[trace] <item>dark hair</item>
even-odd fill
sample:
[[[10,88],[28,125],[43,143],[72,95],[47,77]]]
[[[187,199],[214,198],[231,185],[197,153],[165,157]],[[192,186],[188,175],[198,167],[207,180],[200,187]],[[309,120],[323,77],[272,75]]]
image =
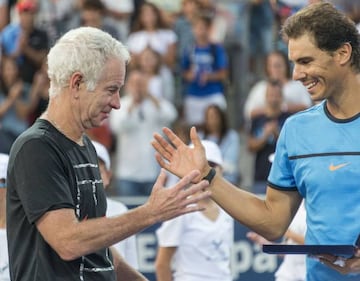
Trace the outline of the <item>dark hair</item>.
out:
[[[348,43],[352,46],[351,63],[352,67],[358,71],[360,71],[360,36],[356,27],[353,21],[334,7],[332,4],[325,2],[320,2],[308,6],[288,18],[285,22],[281,32],[288,38],[298,38],[307,33],[312,36],[315,44],[321,50],[329,52],[334,52],[344,44]]]
[[[209,113],[207,112],[211,109],[214,109],[219,117],[220,117],[220,122],[221,126],[220,133],[220,137],[218,143],[221,143],[222,140],[228,131],[229,130],[229,126],[227,118],[226,112],[219,107],[218,105],[214,104],[207,106],[205,113],[205,116]],[[204,128],[204,137],[205,139],[208,137],[210,133],[207,126],[207,118],[205,117]]]
[[[286,69],[286,76],[289,80],[291,77],[291,68],[289,60],[287,56],[287,54],[280,50],[274,50],[267,54],[266,59],[265,68],[265,72],[269,77],[268,69],[268,65],[269,57],[273,55],[277,55],[282,58],[283,61],[285,65]]]
[[[163,18],[163,17],[159,8],[154,4],[150,2],[144,1],[140,6],[137,14],[136,17],[133,22],[132,29],[131,27],[131,32],[135,32],[140,31],[144,29],[144,26],[141,20],[142,13],[142,9],[147,6],[151,8],[155,14],[156,20],[156,21],[155,25],[157,29],[162,29],[169,28],[169,27]]]
[[[207,27],[210,27],[212,24],[213,20],[213,16],[210,14],[206,12],[202,12],[195,16],[195,17],[192,22],[192,24],[199,22],[203,22]]]
[[[105,7],[101,0],[85,0],[82,5],[82,9],[87,10],[105,11]]]

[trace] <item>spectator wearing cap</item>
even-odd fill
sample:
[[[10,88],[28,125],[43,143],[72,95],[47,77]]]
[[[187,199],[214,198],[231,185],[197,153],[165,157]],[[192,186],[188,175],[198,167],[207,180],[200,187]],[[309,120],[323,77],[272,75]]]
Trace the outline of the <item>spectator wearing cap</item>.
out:
[[[7,154],[0,153],[0,281],[10,281],[9,268],[8,252],[6,231],[5,227],[6,227],[6,187],[6,176],[7,172],[8,158],[9,158]]]
[[[232,281],[230,266],[230,252],[233,242],[234,224],[233,219],[210,198],[202,200],[198,203],[205,209],[201,212],[185,215],[163,223],[156,232],[159,247],[155,263],[157,281],[166,281],[170,280],[177,281],[183,280],[212,281],[218,280],[227,281]],[[217,144],[211,141],[206,140],[202,140],[209,165],[215,168],[217,173],[221,173],[223,162],[221,152]]]
[[[1,48],[5,56],[6,55],[15,58],[20,68],[20,74],[25,82],[32,83],[35,72],[40,69],[41,65],[47,54],[49,42],[47,33],[45,31],[35,27],[35,17],[37,13],[37,5],[35,0],[19,0],[16,5],[16,9],[19,15],[19,23],[11,23],[6,26],[1,33]]]
[[[107,189],[110,184],[112,176],[111,167],[111,162],[109,154],[107,148],[99,142],[93,140],[92,142],[95,148],[98,157],[100,174],[102,179],[104,188]],[[138,270],[138,262],[136,242],[136,237],[137,236],[133,235],[121,241],[112,247],[124,258],[126,262],[134,268]],[[113,216],[121,214],[127,212],[128,208],[121,202],[107,197],[107,207],[106,216]]]

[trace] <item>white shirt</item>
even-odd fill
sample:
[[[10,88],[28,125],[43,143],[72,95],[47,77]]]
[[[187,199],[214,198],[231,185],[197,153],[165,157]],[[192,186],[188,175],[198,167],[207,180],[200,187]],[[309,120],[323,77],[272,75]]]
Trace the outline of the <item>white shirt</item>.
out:
[[[285,103],[289,105],[292,104],[302,104],[307,107],[309,107],[313,104],[309,94],[304,86],[298,81],[291,80],[284,85],[283,86],[283,99]],[[261,108],[265,106],[265,101],[267,81],[263,80],[255,84],[251,90],[247,98],[244,107],[244,111],[245,117],[248,121],[250,118],[251,112],[255,109]]]
[[[6,229],[4,229],[0,228],[0,281],[10,281],[9,266],[8,253],[7,238],[6,233]]]
[[[232,281],[230,266],[230,251],[233,244],[234,234],[234,222],[232,218],[220,208],[219,216],[215,221],[211,221],[200,212],[190,213],[165,222],[157,229],[156,233],[160,247],[178,247],[173,258],[174,281]]]
[[[132,97],[126,94],[121,100],[121,110],[111,111],[110,118],[110,126],[117,139],[116,161],[115,174],[118,179],[123,179],[142,182],[149,181],[153,181],[158,175],[160,168],[155,158],[155,151],[151,145],[152,138],[155,132],[161,133],[162,127],[170,125],[177,117],[177,111],[174,105],[164,99],[159,99],[160,108],[156,107],[154,103],[148,98],[135,108],[129,114],[128,110],[132,103]],[[143,119],[139,118],[143,115]]]
[[[138,269],[139,267],[138,262],[136,242],[136,237],[137,236],[133,235],[125,239],[114,245],[117,251],[118,251],[128,264],[130,264],[133,268]],[[106,214],[108,217],[115,216],[121,214],[122,214],[128,211],[128,209],[122,202],[114,200],[114,199],[107,198],[107,210]]]
[[[130,52],[137,54],[141,53],[145,48],[149,46],[156,51],[162,55],[166,54],[169,46],[177,42],[177,36],[173,30],[169,29],[162,29],[152,32],[144,31],[140,31],[129,34],[127,42],[128,47]]]

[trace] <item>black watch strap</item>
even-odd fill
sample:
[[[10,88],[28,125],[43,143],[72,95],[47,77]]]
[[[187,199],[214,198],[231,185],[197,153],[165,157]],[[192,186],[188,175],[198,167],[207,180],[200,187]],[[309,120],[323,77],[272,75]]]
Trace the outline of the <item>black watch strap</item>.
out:
[[[209,172],[203,179],[203,180],[207,180],[209,183],[210,185],[212,181],[216,174],[216,172],[215,168],[211,168]]]

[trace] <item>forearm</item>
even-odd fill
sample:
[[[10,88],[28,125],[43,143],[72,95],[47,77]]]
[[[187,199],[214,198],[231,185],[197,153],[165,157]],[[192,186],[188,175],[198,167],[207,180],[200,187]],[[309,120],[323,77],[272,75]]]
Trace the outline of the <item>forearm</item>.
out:
[[[227,70],[223,69],[224,70],[221,70],[211,73],[208,74],[208,81],[223,81],[227,79],[228,78],[228,74]]]
[[[159,246],[156,259],[155,261],[155,265],[157,281],[171,281],[173,280],[172,276],[171,263],[174,255],[177,250],[177,247],[165,247]]]
[[[44,238],[64,260],[72,260],[91,253],[103,248],[108,247],[136,233],[153,224],[157,221],[157,217],[152,212],[145,204],[122,215],[109,218],[105,217],[85,220],[81,222],[77,222],[74,218],[69,218],[69,212],[72,212],[72,209],[52,211],[45,214],[37,223],[38,228]]]
[[[210,189],[213,199],[233,217],[242,224],[263,236],[269,240],[275,240],[279,238],[284,234],[288,227],[300,201],[300,196],[295,192],[281,192],[271,188],[267,193],[266,199],[261,199],[255,195],[231,184],[221,177],[216,175],[212,182]]]
[[[79,223],[74,214],[74,210],[70,208],[65,208],[46,212],[36,223],[37,228],[43,237],[47,242],[58,254],[63,260],[72,260],[82,256],[110,246],[140,231],[153,224],[173,218],[183,214],[201,210],[201,206],[193,204],[209,196],[209,191],[202,192],[208,185],[206,181],[202,181],[185,189],[195,178],[199,177],[199,172],[195,170],[190,172],[181,179],[171,188],[164,188],[166,178],[166,174],[163,169],[157,179],[153,187],[152,192],[146,203],[136,208],[132,209],[121,215],[110,218],[106,217],[84,220]]]
[[[172,281],[172,273],[169,265],[168,267],[164,267],[156,268],[156,275],[157,281]]]
[[[263,136],[259,138],[256,138],[252,136],[248,136],[248,140],[247,143],[248,149],[252,152],[256,152],[260,150],[266,145],[267,139],[268,138],[267,136]]]
[[[303,244],[305,243],[305,239],[303,235],[299,234],[296,233],[290,230],[287,230],[284,236],[286,239],[290,239],[294,241],[295,243],[299,244]]]

